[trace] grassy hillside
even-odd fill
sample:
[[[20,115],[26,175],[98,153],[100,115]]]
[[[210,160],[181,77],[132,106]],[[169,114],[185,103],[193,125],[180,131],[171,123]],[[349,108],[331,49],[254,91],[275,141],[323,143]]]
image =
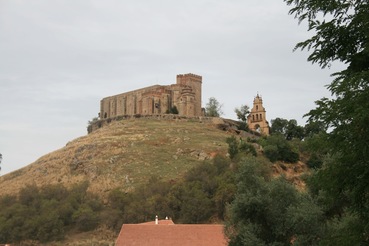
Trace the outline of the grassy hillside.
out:
[[[231,134],[219,129],[211,122],[204,123],[197,121],[181,120],[131,119],[114,122],[107,126],[97,130],[90,134],[76,139],[68,143],[65,147],[43,156],[33,163],[12,173],[0,177],[0,186],[5,188],[0,190],[0,195],[17,193],[21,188],[31,184],[39,186],[59,183],[67,187],[84,180],[90,180],[89,190],[104,197],[109,191],[117,187],[129,191],[148,180],[151,176],[156,176],[164,180],[176,180],[187,170],[204,160],[211,158],[217,154],[225,155],[227,151],[227,145],[225,139]]]
[[[116,121],[68,143],[62,148],[44,156],[28,166],[0,178],[0,185],[5,188],[0,190],[0,207],[3,207],[0,214],[0,242],[21,242],[25,245],[40,245],[41,241],[49,245],[113,245],[122,223],[138,223],[151,220],[153,215],[169,216],[179,223],[211,223],[225,221],[226,205],[232,202],[236,191],[235,175],[242,157],[253,156],[245,146],[256,148],[258,161],[267,165],[271,176],[278,177],[281,173],[290,182],[303,191],[305,185],[299,177],[308,170],[303,162],[291,164],[280,162],[271,163],[263,154],[261,145],[252,142],[242,145],[250,135],[242,133],[243,139],[231,137],[237,132],[231,120],[215,118],[211,120],[179,119],[157,119],[137,118]],[[238,143],[239,154],[234,160],[226,157],[231,138]],[[267,141],[262,137],[258,142]],[[17,232],[24,231],[23,235]]]

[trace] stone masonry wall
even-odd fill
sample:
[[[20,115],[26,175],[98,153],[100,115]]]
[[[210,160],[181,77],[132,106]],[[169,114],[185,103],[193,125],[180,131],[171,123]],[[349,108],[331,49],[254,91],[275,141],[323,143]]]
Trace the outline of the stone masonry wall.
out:
[[[131,115],[147,115],[166,114],[173,106],[177,107],[179,115],[188,116],[202,116],[201,101],[201,97],[202,77],[194,74],[186,74],[182,75],[177,75],[177,83],[175,84],[165,86],[159,85],[155,85],[109,97],[103,98],[100,103],[100,119],[106,119],[118,116]]]

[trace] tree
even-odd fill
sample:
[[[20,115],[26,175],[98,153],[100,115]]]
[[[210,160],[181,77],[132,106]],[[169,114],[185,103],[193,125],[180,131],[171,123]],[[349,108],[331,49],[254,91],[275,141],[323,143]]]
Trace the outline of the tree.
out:
[[[291,140],[294,138],[296,138],[302,140],[304,137],[304,129],[303,127],[298,125],[296,120],[293,119],[288,122],[287,129],[285,136],[287,140]]]
[[[216,98],[210,96],[209,101],[206,105],[205,112],[206,110],[206,116],[214,117],[218,117],[223,114],[222,107],[223,105],[218,102]]]
[[[369,158],[369,129],[367,124],[369,120],[368,110],[369,106],[369,13],[369,4],[367,0],[345,0],[341,1],[333,0],[285,0],[286,4],[295,6],[289,11],[300,21],[307,21],[309,30],[314,32],[312,37],[296,45],[295,49],[307,49],[312,51],[308,59],[313,63],[317,63],[323,68],[329,66],[335,61],[347,64],[347,68],[332,75],[334,79],[328,87],[332,94],[332,98],[323,98],[316,102],[317,107],[307,114],[310,122],[322,122],[329,131],[327,144],[335,160],[325,164],[317,174],[321,180],[322,190],[334,200],[344,196],[348,197],[350,209],[359,214],[363,226],[367,232],[362,234],[362,240],[368,242],[369,224]]]
[[[271,161],[274,162],[278,160],[283,161],[290,163],[294,163],[298,161],[299,160],[299,156],[298,151],[294,148],[296,147],[291,144],[291,142],[286,140],[281,134],[275,134],[270,136],[262,142],[263,147],[265,156]]]
[[[369,66],[368,41],[367,30],[369,23],[369,18],[368,13],[369,9],[369,5],[367,1],[353,0],[354,1],[345,0],[341,1],[329,0],[284,0],[289,5],[296,5],[290,10],[290,14],[294,14],[297,19],[301,22],[306,20],[308,23],[309,31],[314,31],[315,35],[305,41],[301,42],[296,45],[295,49],[307,49],[312,51],[311,55],[308,57],[308,61],[319,64],[322,67],[330,66],[333,61],[338,61],[349,64],[348,70],[355,72],[363,72],[368,70]]]
[[[234,201],[230,204],[226,231],[230,239],[229,245],[233,246],[244,245],[291,245],[291,241],[294,240],[296,245],[316,245],[322,233],[322,228],[321,224],[322,212],[320,208],[316,205],[307,193],[300,193],[290,184],[282,178],[276,179],[271,178],[269,163],[256,158],[248,158],[243,161],[240,166],[237,177],[237,191]]]
[[[167,110],[166,113],[169,114],[178,114],[179,113],[177,108],[174,104],[174,106]]]
[[[233,136],[226,138],[226,142],[228,143],[228,153],[231,159],[233,159],[238,153],[239,149],[238,144],[239,146],[237,139]]]
[[[305,124],[305,136],[304,140],[302,144],[304,152],[306,152],[309,157],[308,161],[305,163],[311,168],[315,168],[313,169],[319,168],[322,166],[324,158],[328,155],[329,155],[329,151],[330,151],[328,147],[329,144],[327,138],[327,134],[325,130],[324,131],[319,130],[314,126],[311,128],[308,123],[306,126]]]
[[[271,120],[272,126],[271,125],[271,130],[272,134],[279,133],[284,135],[287,140],[291,140],[294,138],[303,139],[304,137],[304,129],[303,127],[298,125],[296,120],[294,119],[288,120],[281,118],[278,118]]]
[[[234,110],[237,116],[237,118],[243,122],[246,122],[247,118],[247,116],[250,112],[249,110],[249,106],[245,105],[241,105],[239,108],[235,108]]]
[[[92,118],[92,119],[88,121],[87,129],[88,133],[91,133],[93,129],[93,125],[95,125],[98,121],[99,123],[99,117],[96,117]],[[101,123],[100,122],[99,127],[101,127]]]
[[[281,118],[271,119],[271,133],[280,133],[284,135],[287,130],[288,120],[286,119]]]
[[[324,124],[321,122],[308,122],[304,127],[304,136],[307,137],[312,137],[317,134],[324,133],[325,133],[327,129],[326,128],[325,124]]]
[[[99,218],[97,214],[92,209],[92,208],[86,205],[81,205],[78,210],[73,213],[72,217],[76,224],[77,228],[81,231],[89,231],[94,229],[98,226],[99,222]]]

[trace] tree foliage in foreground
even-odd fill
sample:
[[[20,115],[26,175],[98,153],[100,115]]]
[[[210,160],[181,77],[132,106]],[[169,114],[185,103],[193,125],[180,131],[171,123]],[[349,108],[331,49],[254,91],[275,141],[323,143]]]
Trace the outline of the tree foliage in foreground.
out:
[[[323,231],[322,222],[323,214],[321,210],[307,193],[298,192],[291,184],[286,182],[283,178],[275,179],[271,179],[271,171],[269,163],[255,158],[248,158],[241,161],[237,176],[237,192],[234,200],[229,209],[229,217],[227,229],[227,233],[230,239],[229,245],[233,246],[244,245],[290,245],[292,241],[297,245],[317,245],[320,237]]]
[[[329,98],[323,98],[316,102],[317,108],[312,110],[307,114],[310,121],[323,123],[327,128],[331,129],[327,136],[327,146],[332,156],[332,160],[324,164],[322,168],[317,172],[316,177],[320,190],[325,193],[326,201],[339,201],[346,200],[337,211],[342,211],[346,206],[351,213],[358,215],[357,219],[362,220],[361,227],[363,231],[358,238],[367,244],[369,240],[369,132],[368,124],[369,120],[369,104],[369,2],[365,0],[342,1],[332,0],[284,0],[287,4],[292,6],[290,12],[300,21],[306,21],[313,34],[311,38],[297,44],[296,49],[307,49],[311,51],[308,60],[323,67],[329,66],[332,62],[337,61],[347,64],[347,68],[333,75],[334,79],[328,87],[333,97]],[[342,241],[345,235],[341,235]]]

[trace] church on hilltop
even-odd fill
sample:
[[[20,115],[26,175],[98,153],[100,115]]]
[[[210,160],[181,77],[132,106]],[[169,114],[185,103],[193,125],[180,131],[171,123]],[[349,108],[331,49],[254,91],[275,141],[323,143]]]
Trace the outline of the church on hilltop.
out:
[[[190,73],[186,74],[180,74],[176,76],[176,84],[166,85],[155,85],[103,98],[100,102],[100,110],[99,115],[100,119],[108,119],[120,116],[152,115],[175,114],[188,117],[199,117],[205,115],[204,109],[201,107],[202,97],[202,76]],[[253,106],[247,118],[247,123],[250,130],[258,132],[263,135],[269,135],[269,124],[266,118],[266,113],[261,96],[258,93],[253,102]]]
[[[122,115],[153,115],[171,113],[175,112],[183,116],[202,116],[201,100],[202,80],[201,76],[190,73],[177,75],[176,84],[168,85],[155,85],[124,93],[104,98],[100,101],[100,118],[103,119],[110,118]]]
[[[258,132],[263,135],[269,135],[269,124],[267,120],[266,119],[266,111],[264,107],[263,106],[263,102],[262,97],[257,94],[257,95],[254,99],[253,103],[253,107],[250,112],[247,118],[247,122],[249,129]]]

